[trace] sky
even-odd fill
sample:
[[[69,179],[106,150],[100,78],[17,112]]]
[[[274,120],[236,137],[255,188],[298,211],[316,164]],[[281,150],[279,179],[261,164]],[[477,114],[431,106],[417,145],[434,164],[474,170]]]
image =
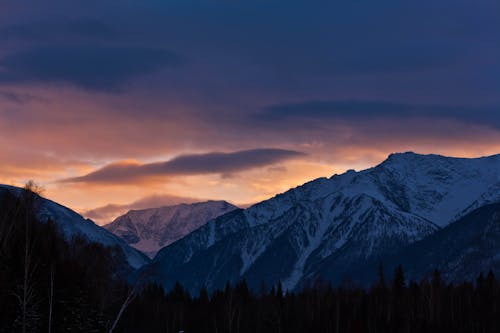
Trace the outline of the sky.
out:
[[[128,210],[210,199],[225,200],[244,207],[318,177],[326,177],[352,169],[360,170],[381,162],[392,152],[410,151],[465,157],[475,157],[500,153],[500,2],[496,0],[422,0],[418,1],[384,0],[161,0],[68,0],[0,0],[0,183],[20,185],[32,179],[45,188],[45,196],[70,207],[103,225]]]

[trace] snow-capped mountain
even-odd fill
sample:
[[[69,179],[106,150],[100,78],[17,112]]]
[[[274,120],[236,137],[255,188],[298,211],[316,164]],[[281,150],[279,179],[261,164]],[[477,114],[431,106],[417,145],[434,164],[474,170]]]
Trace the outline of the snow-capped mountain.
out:
[[[430,235],[475,209],[486,204],[500,201],[500,155],[471,159],[405,153],[391,155],[381,165],[359,172],[351,171],[328,178],[320,178],[288,191],[244,210],[236,210],[211,221],[182,239],[159,251],[152,263],[144,267],[138,274],[161,283],[168,289],[178,280],[194,293],[203,285],[211,289],[222,287],[227,281],[234,282],[244,277],[252,288],[257,288],[262,280],[269,286],[281,280],[285,289],[292,290],[320,277],[337,283],[350,276],[354,270],[365,262],[377,260]]]
[[[209,221],[230,211],[238,208],[224,201],[208,201],[198,203],[186,204],[139,210],[132,210],[117,218],[111,223],[103,227],[120,237],[130,245],[141,251],[151,257],[153,257],[159,249],[172,243],[185,236]]]
[[[132,269],[137,269],[150,261],[146,256],[128,245],[124,241],[107,230],[97,225],[90,220],[83,217],[70,209],[48,199],[39,196],[38,209],[38,214],[42,221],[46,221],[49,218],[56,222],[65,237],[69,239],[77,235],[81,235],[91,241],[99,243],[111,247],[117,246],[121,249],[128,264]],[[9,191],[15,193],[20,193],[23,189],[16,187],[5,185],[0,185],[0,191]]]

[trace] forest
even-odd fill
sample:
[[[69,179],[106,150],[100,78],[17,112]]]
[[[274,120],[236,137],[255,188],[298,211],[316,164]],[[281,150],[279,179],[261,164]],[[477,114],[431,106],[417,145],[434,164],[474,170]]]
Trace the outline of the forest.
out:
[[[166,291],[159,285],[146,284],[131,286],[126,283],[127,268],[123,266],[122,254],[118,248],[108,248],[79,237],[66,240],[53,221],[40,221],[37,215],[37,196],[30,190],[17,195],[6,191],[0,194],[0,332],[206,332],[221,333],[268,332],[479,332],[498,332],[500,328],[500,284],[491,271],[480,275],[476,280],[457,285],[445,283],[437,270],[430,278],[419,281],[406,281],[402,266],[396,267],[392,276],[386,278],[381,267],[373,287],[367,289],[350,286],[332,286],[324,281],[315,281],[301,290],[293,293],[284,292],[279,281],[273,286],[262,286],[259,291],[250,290],[244,280],[211,293],[204,288],[198,295],[190,295],[182,286],[182,280],[172,290]]]

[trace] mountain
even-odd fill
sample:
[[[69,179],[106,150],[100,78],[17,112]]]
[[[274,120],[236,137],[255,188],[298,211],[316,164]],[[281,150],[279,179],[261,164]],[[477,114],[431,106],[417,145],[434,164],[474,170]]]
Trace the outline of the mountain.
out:
[[[204,285],[209,289],[222,288],[227,281],[234,282],[244,278],[252,288],[257,289],[262,280],[268,287],[282,280],[284,289],[293,290],[320,277],[338,283],[351,276],[354,271],[368,261],[376,261],[430,235],[484,204],[500,202],[500,155],[473,159],[453,158],[436,155],[421,155],[413,153],[391,154],[384,162],[375,167],[359,172],[351,170],[343,174],[315,180],[243,210],[232,211],[209,222],[187,236],[159,251],[152,263],[142,268],[136,275],[161,283],[166,289],[171,289],[176,281],[180,281],[194,294]]]
[[[224,201],[208,201],[198,203],[186,204],[139,210],[132,210],[117,218],[111,223],[103,227],[121,238],[130,245],[151,257],[155,255],[158,250],[180,239],[211,220],[230,211],[238,208]]]
[[[83,217],[70,209],[43,197],[37,196],[38,204],[38,215],[43,222],[50,218],[56,223],[66,238],[71,238],[78,235],[82,236],[90,241],[100,243],[106,246],[112,247],[116,246],[120,248],[126,259],[126,263],[132,269],[137,269],[147,263],[149,260],[146,256],[128,245],[121,239],[105,229],[97,225],[90,220]],[[25,190],[20,188],[6,185],[0,185],[0,192],[7,191],[18,194]]]
[[[399,264],[403,266],[408,279],[419,280],[424,277],[429,277],[435,269],[439,270],[446,281],[458,283],[466,281],[474,281],[481,272],[487,274],[490,269],[498,276],[500,275],[500,203],[482,206],[471,212],[457,221],[440,230],[423,240],[415,243],[404,249],[397,254],[388,258],[384,263],[387,270]]]

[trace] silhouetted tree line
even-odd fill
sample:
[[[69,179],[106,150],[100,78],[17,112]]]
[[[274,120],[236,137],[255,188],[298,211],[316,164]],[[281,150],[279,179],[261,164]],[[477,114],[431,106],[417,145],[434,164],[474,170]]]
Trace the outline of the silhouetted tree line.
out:
[[[340,287],[334,288],[326,282],[318,281],[295,293],[284,292],[280,283],[270,288],[262,287],[260,292],[252,292],[244,281],[211,293],[204,287],[197,296],[192,296],[179,283],[167,294],[160,285],[148,284],[139,288],[128,286],[117,275],[120,251],[89,242],[80,237],[67,242],[51,221],[39,223],[35,214],[36,196],[26,195],[17,196],[6,193],[0,194],[0,332],[168,332],[172,333],[185,332],[241,333],[248,332],[370,332],[500,332],[500,285],[491,272],[485,276],[481,275],[472,283],[453,285],[444,282],[437,270],[430,279],[407,283],[402,267],[397,267],[392,277],[386,279],[381,267],[376,283],[369,289]]]
[[[116,278],[115,273],[121,269],[118,265],[121,261],[122,252],[117,249],[108,248],[96,243],[92,243],[81,237],[76,237],[69,241],[65,240],[53,221],[39,222],[37,215],[39,198],[29,187],[26,191],[16,194],[6,191],[0,191],[0,332],[65,332],[69,331],[96,332],[106,331],[122,301],[122,297],[129,289],[127,285]]]

